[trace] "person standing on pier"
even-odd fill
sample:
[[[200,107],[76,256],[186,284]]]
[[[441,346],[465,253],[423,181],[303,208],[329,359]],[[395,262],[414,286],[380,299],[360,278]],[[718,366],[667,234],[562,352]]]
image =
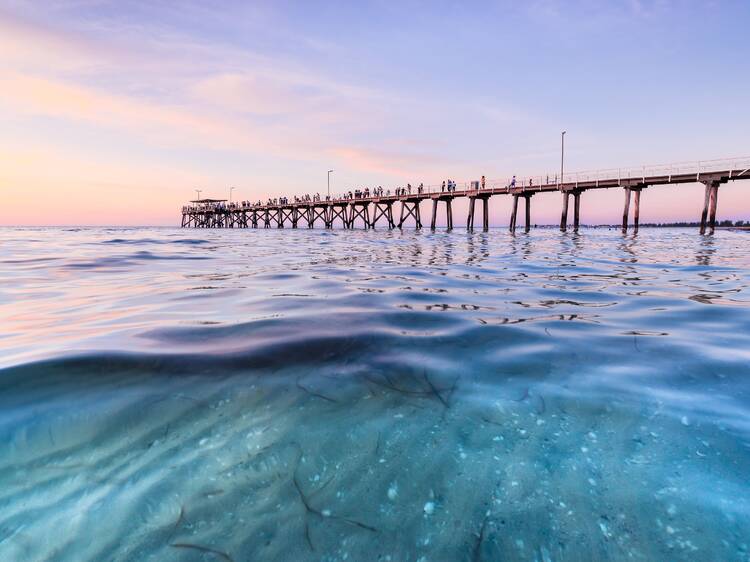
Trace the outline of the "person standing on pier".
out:
[[[485,188],[485,177],[483,174],[481,177],[481,181],[480,185],[482,190],[486,189]]]

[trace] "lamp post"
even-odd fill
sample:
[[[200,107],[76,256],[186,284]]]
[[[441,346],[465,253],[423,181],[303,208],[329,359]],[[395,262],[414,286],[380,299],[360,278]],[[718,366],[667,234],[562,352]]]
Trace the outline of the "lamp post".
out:
[[[195,191],[196,191],[198,195],[197,199],[200,200],[200,195],[202,191],[201,189],[195,189]]]
[[[567,131],[562,131],[561,136],[561,164],[560,177],[558,185],[558,189],[563,193],[563,200],[560,229],[563,232],[567,230],[567,222],[569,198],[570,193],[563,190],[564,158],[564,136]]]
[[[229,203],[233,202],[232,201],[232,192],[237,188],[233,187],[230,187],[229,192]]]
[[[335,170],[328,170],[327,177],[327,193],[329,200],[330,198],[330,174]]]
[[[564,137],[566,133],[566,131],[562,131],[561,136],[561,161],[560,184],[560,189],[563,183],[564,165]]]

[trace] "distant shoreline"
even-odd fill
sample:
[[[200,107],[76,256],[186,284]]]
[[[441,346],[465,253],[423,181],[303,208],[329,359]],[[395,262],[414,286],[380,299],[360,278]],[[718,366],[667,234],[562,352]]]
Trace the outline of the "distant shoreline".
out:
[[[700,223],[688,224],[659,224],[652,223],[648,224],[640,224],[638,228],[700,228]],[[750,231],[750,224],[746,224],[744,225],[716,225],[715,229],[720,230],[737,230]],[[616,225],[581,225],[582,227],[593,228],[622,228],[620,224]],[[629,225],[630,228],[633,228],[633,225]],[[558,225],[548,225],[554,227]]]
[[[165,229],[180,228],[180,225],[0,225],[0,229],[30,228],[29,229],[49,228],[72,229],[94,229],[98,228],[109,229],[131,229],[152,228]],[[700,223],[648,223],[639,225],[639,229],[650,228],[700,228]],[[750,220],[741,225],[716,225],[715,230],[729,230],[750,231]],[[605,228],[610,229],[622,229],[621,224],[601,224],[595,225],[581,224],[579,228],[601,229]],[[559,228],[559,224],[534,224],[532,228]],[[497,226],[490,226],[490,230],[507,229],[509,225],[499,225]],[[635,226],[628,224],[630,230]],[[325,230],[327,229],[318,228],[314,230]],[[429,228],[423,228],[423,230],[429,230]],[[444,228],[439,225],[438,228]]]

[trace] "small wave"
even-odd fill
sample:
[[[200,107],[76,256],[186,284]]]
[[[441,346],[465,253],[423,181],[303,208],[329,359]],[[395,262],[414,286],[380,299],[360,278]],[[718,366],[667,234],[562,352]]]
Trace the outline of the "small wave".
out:
[[[150,238],[130,239],[117,238],[104,241],[98,243],[103,244],[128,245],[154,245],[158,244],[163,245],[181,244],[188,245],[201,245],[211,243],[207,240],[199,239],[160,239]]]
[[[156,254],[146,251],[139,251],[130,255],[101,257],[91,261],[84,261],[68,263],[61,267],[69,269],[89,269],[112,268],[127,268],[135,265],[140,261],[199,261],[212,259],[212,256],[173,254],[169,255],[163,254]]]

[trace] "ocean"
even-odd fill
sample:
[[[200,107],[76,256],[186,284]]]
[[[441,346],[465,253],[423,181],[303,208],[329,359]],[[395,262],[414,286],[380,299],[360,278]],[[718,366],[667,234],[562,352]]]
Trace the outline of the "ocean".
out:
[[[616,229],[584,229],[578,234],[538,228],[529,233],[446,231],[198,230],[159,228],[2,228],[0,240],[0,561],[413,561],[750,560],[750,232],[725,231],[701,237],[695,229],[645,229],[624,235]]]

